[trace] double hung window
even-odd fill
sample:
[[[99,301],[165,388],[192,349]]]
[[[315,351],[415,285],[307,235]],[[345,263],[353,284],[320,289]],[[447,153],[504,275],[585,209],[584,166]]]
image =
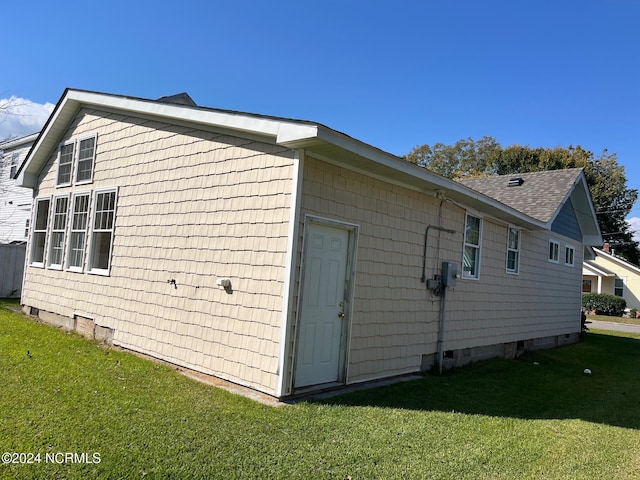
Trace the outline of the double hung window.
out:
[[[66,186],[71,184],[75,143],[68,143],[60,146],[58,161],[57,184],[59,186]]]
[[[90,182],[93,177],[93,168],[95,153],[95,148],[96,136],[81,140],[80,139],[78,146],[78,156],[76,172],[76,183]]]
[[[565,265],[568,266],[574,266],[574,263],[575,251],[574,247],[568,245],[566,246],[565,247]]]
[[[88,224],[89,206],[89,193],[75,194],[73,199],[70,223],[69,248],[67,266],[69,270],[82,271],[84,260],[84,255],[86,240],[86,233]]]
[[[49,244],[48,266],[58,268],[62,268],[65,237],[67,222],[68,196],[56,197],[54,200],[54,206],[52,214],[52,219],[51,232]]]
[[[96,145],[97,136],[93,136],[75,141],[68,142],[60,145],[59,149],[57,178],[56,185],[60,187],[68,186],[72,184],[72,179],[75,184],[90,183],[93,179],[93,175]]]
[[[35,215],[31,242],[30,263],[35,265],[44,266],[44,262],[46,239],[48,223],[50,200],[49,198],[45,198],[36,200]]]
[[[548,260],[551,262],[555,263],[559,263],[559,256],[560,246],[559,242],[558,242],[554,240],[549,240],[549,245]]]
[[[508,231],[507,245],[506,268],[506,272],[515,274],[519,273],[520,238],[520,230],[509,226]]]
[[[14,152],[11,157],[10,174],[9,176],[11,180],[12,179],[14,178],[17,171],[19,159],[19,155],[20,156],[18,152]]]
[[[116,194],[116,190],[97,191],[94,198],[93,220],[91,238],[91,251],[89,257],[89,269],[90,273],[108,274],[110,266],[112,244],[115,218]]]
[[[466,217],[464,246],[463,259],[463,277],[476,279],[479,278],[480,260],[481,238],[482,223],[481,218],[475,216],[467,213]]]
[[[615,278],[614,281],[614,295],[616,296],[623,297],[624,295],[624,279],[620,278]]]

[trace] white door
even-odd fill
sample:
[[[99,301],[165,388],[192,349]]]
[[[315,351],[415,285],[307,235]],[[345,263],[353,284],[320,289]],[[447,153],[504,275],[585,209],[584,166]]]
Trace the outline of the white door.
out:
[[[299,326],[299,342],[298,346],[295,379],[295,388],[338,381],[340,377],[340,369],[343,352],[341,348],[345,314],[345,286],[348,250],[349,246],[349,231],[315,223],[309,223],[308,240],[306,244],[302,299]]]

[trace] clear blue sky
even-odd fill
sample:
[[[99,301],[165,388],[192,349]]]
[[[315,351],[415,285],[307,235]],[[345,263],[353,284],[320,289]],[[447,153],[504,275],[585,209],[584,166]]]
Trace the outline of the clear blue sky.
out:
[[[100,2],[38,1],[4,3],[1,9],[3,18],[0,40],[3,74],[0,83],[0,98],[19,97],[40,104],[55,103],[67,87],[151,98],[186,91],[201,105],[316,121],[395,154],[403,155],[419,144],[452,143],[462,138],[492,136],[504,146],[515,144],[546,147],[581,145],[599,155],[605,148],[617,154],[619,163],[625,166],[630,188],[640,188],[640,2],[636,0],[527,0],[315,1],[242,0],[173,2],[137,0]],[[630,216],[640,217],[640,202]]]

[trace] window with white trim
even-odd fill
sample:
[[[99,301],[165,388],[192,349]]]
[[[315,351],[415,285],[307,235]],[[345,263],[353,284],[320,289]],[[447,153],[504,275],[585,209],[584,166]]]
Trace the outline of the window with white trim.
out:
[[[624,295],[624,279],[622,278],[615,278],[614,281],[614,295],[616,296],[623,297]]]
[[[9,179],[13,179],[17,171],[19,158],[20,154],[18,152],[14,152],[11,157],[10,172]]]
[[[38,266],[44,266],[44,262],[47,230],[50,200],[49,198],[36,199],[35,216],[31,241],[30,264]]]
[[[89,266],[89,273],[108,274],[110,269],[113,235],[115,219],[116,198],[117,194],[116,189],[105,191],[97,191],[94,197],[91,236],[90,243]]]
[[[565,265],[568,266],[574,266],[575,249],[571,246],[567,245],[565,247]]]
[[[548,260],[551,262],[555,263],[559,263],[559,256],[560,246],[559,242],[558,242],[554,240],[549,240],[549,245]]]
[[[64,255],[65,236],[67,223],[68,204],[69,196],[54,197],[54,204],[52,214],[52,222],[49,243],[48,266],[55,268],[62,268],[62,264]]]
[[[520,243],[520,230],[513,227],[509,227],[508,230],[507,246],[506,261],[506,270],[508,273],[517,274],[519,273],[519,265]]]
[[[87,183],[92,181],[93,175],[93,169],[95,154],[95,149],[96,137],[92,135],[92,137],[80,140],[78,143],[78,154],[75,183]]]
[[[66,186],[71,185],[72,172],[73,168],[74,151],[75,143],[71,142],[59,146],[58,163],[57,179],[56,186]]]
[[[463,278],[479,278],[481,239],[481,233],[482,223],[481,218],[475,216],[468,213],[466,214],[464,246],[463,257]]]
[[[75,271],[82,271],[84,260],[84,256],[86,241],[86,234],[88,223],[90,193],[82,193],[80,194],[74,194],[71,209],[69,243],[67,261],[67,269]]]

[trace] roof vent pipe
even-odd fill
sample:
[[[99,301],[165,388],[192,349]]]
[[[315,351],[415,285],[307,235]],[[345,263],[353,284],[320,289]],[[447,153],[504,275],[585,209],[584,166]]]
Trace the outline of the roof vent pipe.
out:
[[[508,183],[508,187],[513,187],[520,186],[524,183],[524,179],[521,177],[513,177],[515,178],[511,178]]]

